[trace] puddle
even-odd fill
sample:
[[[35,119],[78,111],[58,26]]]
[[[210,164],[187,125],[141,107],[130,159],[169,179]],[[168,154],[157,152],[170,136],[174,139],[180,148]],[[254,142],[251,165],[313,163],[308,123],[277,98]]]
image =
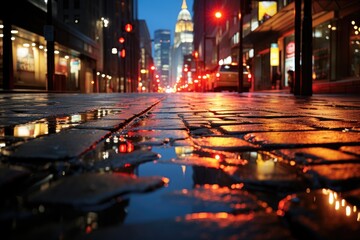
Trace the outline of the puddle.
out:
[[[35,138],[46,135],[51,134],[58,133],[63,130],[74,127],[80,124],[88,122],[88,121],[97,120],[111,114],[115,114],[119,112],[119,110],[113,109],[110,110],[106,109],[100,109],[87,112],[75,114],[67,116],[61,116],[45,118],[23,124],[19,124],[12,126],[0,127],[0,149],[14,143],[18,141],[23,141],[23,139],[31,138]],[[9,141],[10,138],[13,141]]]
[[[108,226],[147,224],[183,218],[190,216],[210,218],[222,212],[230,220],[230,213],[241,214],[252,212],[266,214],[275,213],[280,200],[290,193],[304,193],[309,186],[299,175],[296,161],[283,162],[267,152],[257,151],[259,149],[246,147],[242,153],[229,150],[229,144],[245,145],[241,142],[234,142],[232,138],[211,138],[214,142],[209,141],[195,146],[186,143],[180,146],[176,144],[186,139],[180,132],[172,133],[174,137],[169,140],[169,130],[160,130],[156,131],[144,130],[133,132],[124,129],[120,132],[114,132],[79,158],[77,163],[67,165],[69,175],[79,174],[79,179],[75,182],[90,188],[95,185],[88,179],[83,182],[86,173],[124,174],[144,181],[133,189],[123,192],[119,195],[113,192],[110,197],[91,202],[96,206],[85,206],[73,201],[72,196],[68,201],[73,204],[72,208],[64,208],[58,201],[49,207],[41,204],[32,209],[24,205],[22,198],[1,207],[3,209],[22,209],[9,219],[17,224],[12,229],[23,234],[24,225],[28,228],[39,225],[39,229],[29,230],[32,237],[47,235],[53,231],[54,225],[60,225],[56,231],[64,237],[71,233],[90,233],[96,230],[101,230]],[[100,110],[87,113],[52,119],[44,119],[12,128],[14,134],[9,134],[9,130],[3,130],[3,138],[7,137],[6,144],[13,144],[8,137],[31,138],[60,131],[88,121],[99,119],[115,112],[108,110]],[[289,204],[292,208],[282,208],[282,215],[292,217],[294,222],[305,225],[298,216],[292,216],[292,209],[297,210],[297,199],[300,199],[306,211],[311,210],[311,200],[321,199],[319,191],[309,197],[297,198],[294,202],[284,200],[281,204]],[[155,176],[167,179],[162,187],[146,189],[144,192],[135,190],[149,183],[148,177]],[[46,188],[53,179],[49,178],[38,187]],[[49,192],[41,201],[49,201],[54,195]],[[129,129],[141,126],[138,121],[134,121],[133,125],[129,124]],[[101,196],[94,192],[92,198],[96,200]],[[53,175],[62,177],[60,172],[56,173],[54,168]],[[66,185],[62,190],[65,197],[67,190]],[[341,211],[347,211],[351,208],[345,206]],[[76,186],[71,182],[69,185],[73,190]],[[22,214],[27,216],[23,219],[17,216]],[[222,144],[220,148],[209,148]],[[37,174],[41,175],[43,170],[39,169]],[[54,197],[54,202],[62,199]],[[79,192],[72,190],[75,196]],[[98,181],[98,176],[91,180]],[[130,187],[125,184],[121,188]],[[90,199],[80,199],[86,202]],[[253,220],[249,219],[251,225]],[[359,218],[358,211],[356,217]],[[0,215],[5,217],[5,213]]]
[[[354,205],[349,202],[338,193],[328,189],[319,189],[311,191],[309,188],[306,192],[290,195],[279,202],[279,209],[276,213],[280,216],[284,216],[288,219],[290,223],[298,233],[301,239],[306,239],[311,238],[316,235],[318,239],[343,239],[346,235],[345,239],[352,239],[353,234],[357,235],[360,230],[360,215],[359,206]]]
[[[193,177],[193,171],[192,167],[184,167],[177,165],[172,165],[157,163],[147,163],[139,166],[136,170],[136,174],[141,177],[145,176],[162,175],[170,179],[170,181],[167,187],[160,189],[154,192],[142,195],[136,195],[132,196],[127,209],[128,214],[125,220],[125,223],[129,223],[149,221],[171,218],[184,215],[192,212],[193,210],[191,205],[180,205],[175,202],[171,201],[165,196],[173,191],[193,188],[194,184]]]

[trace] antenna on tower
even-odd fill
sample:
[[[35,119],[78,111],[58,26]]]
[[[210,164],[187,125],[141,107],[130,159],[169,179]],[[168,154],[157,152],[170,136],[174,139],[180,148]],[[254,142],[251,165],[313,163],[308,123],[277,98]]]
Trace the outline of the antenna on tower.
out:
[[[186,0],[183,0],[182,7],[182,9],[187,9],[187,7]]]

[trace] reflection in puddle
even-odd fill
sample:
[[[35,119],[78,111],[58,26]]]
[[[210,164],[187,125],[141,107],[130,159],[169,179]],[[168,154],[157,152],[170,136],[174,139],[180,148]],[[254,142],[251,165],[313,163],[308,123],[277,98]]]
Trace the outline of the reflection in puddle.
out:
[[[73,127],[86,122],[99,119],[110,114],[114,114],[118,112],[113,110],[100,109],[83,113],[75,114],[69,116],[65,116],[51,117],[42,119],[24,124],[20,124],[13,126],[8,126],[0,128],[0,137],[34,138],[45,135],[57,133],[65,129]],[[0,139],[0,148],[8,146],[5,140]]]
[[[275,164],[277,161],[277,159],[273,159],[266,155],[261,154],[257,154],[256,163],[256,173],[259,180],[266,180],[271,179],[274,173],[275,169]]]
[[[305,193],[301,193],[289,195],[279,202],[277,214],[280,216],[284,216],[290,218],[292,223],[301,228],[301,225],[309,226],[313,229],[321,229],[321,239],[342,239],[343,233],[348,232],[358,233],[359,231],[360,214],[359,207],[350,203],[345,199],[341,197],[341,194],[329,189],[319,189],[313,190],[307,189]]]
[[[328,202],[329,206],[332,206],[334,210],[343,214],[347,217],[353,217],[358,222],[360,222],[360,213],[356,205],[350,205],[346,200],[341,198],[337,193],[331,190],[327,189],[322,189],[322,194],[326,196],[328,196]]]
[[[187,167],[185,172],[180,165],[153,163],[146,163],[140,165],[137,169],[137,174],[139,177],[150,176],[163,176],[170,179],[167,187],[162,188],[150,193],[141,195],[135,195],[131,197],[131,200],[127,209],[128,216],[125,220],[125,223],[136,223],[176,217],[177,216],[181,216],[191,212],[193,207],[189,204],[179,205],[177,202],[171,201],[165,196],[173,191],[179,191],[183,189],[191,189],[194,185],[192,177],[193,172],[191,167]]]
[[[96,120],[108,115],[116,113],[116,112],[108,110],[101,109],[88,112],[76,114],[68,116],[51,117],[42,119],[24,124],[21,124],[10,127],[5,127],[1,129],[2,136],[27,137],[31,137],[35,138],[39,136],[53,133],[57,133],[64,129],[75,126],[79,124],[87,122],[87,121]]]

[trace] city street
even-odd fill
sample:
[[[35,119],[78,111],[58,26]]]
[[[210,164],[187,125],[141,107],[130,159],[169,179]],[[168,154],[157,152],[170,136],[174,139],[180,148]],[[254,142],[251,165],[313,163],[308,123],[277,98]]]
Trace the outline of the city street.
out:
[[[0,190],[0,227],[2,239],[209,239],[357,239],[360,235],[360,97],[353,95],[314,95],[310,97],[298,97],[286,92],[263,92],[233,93],[119,93],[105,94],[1,93],[0,98]]]

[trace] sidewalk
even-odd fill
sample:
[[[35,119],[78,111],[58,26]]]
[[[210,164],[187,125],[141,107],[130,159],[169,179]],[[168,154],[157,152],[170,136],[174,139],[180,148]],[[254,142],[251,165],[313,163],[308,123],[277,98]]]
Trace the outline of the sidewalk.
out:
[[[360,98],[356,96],[336,95],[316,95],[305,98],[274,91],[242,93],[117,94],[49,94],[43,93],[1,94],[0,127],[0,182],[1,194],[0,221],[4,239],[242,239],[357,239],[360,232]]]

